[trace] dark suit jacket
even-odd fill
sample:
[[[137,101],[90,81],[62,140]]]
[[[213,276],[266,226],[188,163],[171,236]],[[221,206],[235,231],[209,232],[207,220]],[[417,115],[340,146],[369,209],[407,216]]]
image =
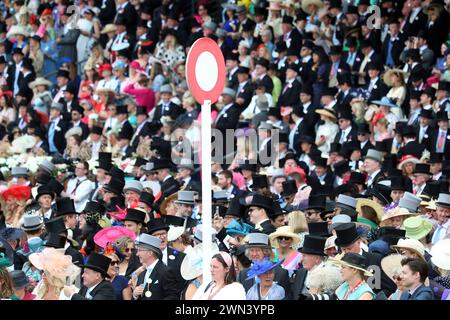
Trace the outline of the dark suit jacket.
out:
[[[290,300],[292,296],[291,286],[289,278],[288,271],[279,266],[278,266],[274,269],[275,271],[275,276],[274,281],[276,281],[279,285],[283,287],[285,291],[285,300]],[[244,287],[246,291],[246,292],[255,284],[255,280],[254,278],[247,280],[246,281],[248,269],[245,269],[239,272],[239,281]]]
[[[302,42],[302,36],[297,28],[293,28],[288,37],[286,41],[284,39],[284,35],[282,35],[280,36],[278,41],[283,42],[285,42],[287,47],[289,48],[293,46],[295,50],[299,53],[301,48]]]
[[[135,8],[134,7],[131,3],[127,3],[129,4],[126,6],[122,15],[124,17],[128,34],[135,34],[136,30],[137,23],[139,19],[138,15]]]
[[[114,289],[110,281],[104,280],[98,284],[90,294],[92,296],[92,300],[115,300],[115,298]],[[87,292],[88,288],[83,285],[80,289],[79,293],[77,293],[72,296],[71,300],[88,300],[85,296]]]
[[[243,110],[248,107],[248,106],[250,103],[254,93],[254,87],[250,80],[249,80],[239,92],[237,92],[238,95],[243,97],[244,99],[244,103],[241,108]],[[238,88],[237,86],[236,91]]]
[[[298,300],[304,288],[305,284],[306,277],[308,272],[306,269],[302,268],[295,270],[294,276],[294,280],[292,286],[292,299],[294,300]]]
[[[163,196],[166,197],[178,191],[179,189],[179,182],[172,177],[169,177],[167,180],[162,183],[161,184],[161,191],[163,192]]]
[[[104,25],[105,25],[113,22],[116,12],[116,6],[115,1],[111,0],[107,0],[105,1],[105,5],[106,6],[102,7],[102,2],[104,1],[98,1],[99,3],[95,5],[100,8],[100,12],[98,16],[103,26]]]
[[[427,145],[429,149],[430,152],[436,152],[437,148],[436,148],[439,137],[439,129],[434,129],[431,133],[429,137],[429,141]],[[443,152],[446,156],[450,156],[450,129],[448,129],[444,139],[444,152]]]
[[[277,107],[286,106],[294,106],[294,105],[299,103],[299,97],[301,89],[301,83],[296,80],[294,80],[288,87],[285,92],[284,90],[286,83],[283,86],[282,91],[280,95],[277,103]]]
[[[163,288],[165,296],[164,297],[165,300],[179,300],[183,289],[186,285],[186,280],[182,276],[180,270],[182,261],[186,255],[169,247],[167,249],[168,261],[167,270],[165,275],[164,288]]]
[[[397,38],[399,39],[394,40],[391,51],[392,58],[394,62],[394,66],[398,66],[401,65],[400,56],[401,53],[404,47],[404,45],[398,35]],[[387,63],[387,59],[389,46],[389,42],[391,41],[391,36],[392,35],[388,34],[383,42],[382,47],[382,51],[381,51],[383,62],[385,65]]]
[[[273,88],[274,87],[273,82],[271,78],[271,77],[266,74],[262,79],[261,79],[265,86],[265,90],[267,93],[272,94]]]
[[[241,108],[236,104],[233,104],[232,106],[228,108],[226,112],[217,119],[216,117],[216,121],[215,128],[219,130],[224,134],[226,129],[235,129],[237,125],[239,120],[239,116],[241,112]]]
[[[385,97],[389,89],[386,85],[381,77],[379,77],[371,91],[369,98],[366,100],[370,101],[377,100],[381,100],[382,97]],[[368,89],[369,85],[369,82],[365,88],[366,89]]]
[[[265,221],[260,225],[262,229],[261,232],[269,235],[274,232],[276,231],[276,229],[271,222],[270,219]]]
[[[58,123],[56,128],[60,128],[60,130],[55,129],[53,141],[60,154],[61,153],[62,155],[66,146],[65,132],[66,133],[68,129],[68,123],[62,119],[60,119]],[[47,129],[48,130],[49,126]]]
[[[357,139],[357,129],[354,127],[353,126],[350,132],[347,136],[346,138],[346,142],[351,141],[356,141]],[[340,128],[334,140],[335,143],[339,143],[341,137],[342,131]]]
[[[32,72],[28,74],[20,79],[19,80],[19,92],[23,92],[21,93],[26,95],[27,101],[31,101],[31,100],[33,97],[33,91],[29,88],[29,84],[33,81],[35,80],[35,74]]]
[[[340,91],[337,96],[336,98],[337,102],[334,108],[338,113],[343,111],[344,110],[348,110],[350,107],[350,103],[357,95],[356,91],[352,89],[351,89],[346,93],[348,94],[344,94],[344,92]]]
[[[422,284],[421,286],[416,289],[412,295],[410,295],[408,291],[404,291],[401,296],[399,300],[435,300],[435,297],[433,292],[432,289]]]
[[[161,260],[158,261],[151,273],[149,279],[146,284],[144,288],[144,293],[140,296],[139,296],[137,300],[162,300],[166,297],[164,290],[166,286],[165,281],[167,270],[167,268]],[[138,277],[137,285],[143,284],[146,271],[141,272]],[[146,297],[145,294],[148,291],[152,292],[150,297]]]
[[[368,140],[367,142],[361,150],[362,157],[366,155],[368,150],[371,149],[375,149],[374,145]]]
[[[6,80],[7,80],[8,88],[9,86],[10,90],[14,91],[14,86],[16,69],[16,65],[15,63],[11,63],[8,65],[7,74],[8,76]],[[19,77],[18,82],[19,88],[20,86],[20,81],[23,77],[23,76],[22,72],[19,72],[18,77]]]
[[[170,101],[169,106],[169,110],[163,110],[163,108],[162,104],[157,105],[155,111],[153,119],[158,120],[163,116],[169,116],[174,120],[181,114],[185,111],[178,105]]]
[[[385,274],[381,267],[381,261],[383,257],[379,254],[375,253],[370,253],[363,251],[363,256],[367,258],[368,262],[368,266],[378,266],[381,272],[381,289],[374,289],[372,290],[376,293],[380,293],[378,292],[383,291],[387,297],[388,296],[391,295],[396,290],[396,286],[394,282]]]
[[[406,23],[403,27],[402,34],[403,40],[407,40],[408,37],[413,36],[417,36],[419,30],[425,29],[426,24],[428,20],[428,17],[426,13],[425,14],[422,8],[417,15],[412,23],[409,22],[410,17],[412,13],[413,12],[410,13],[406,19]]]

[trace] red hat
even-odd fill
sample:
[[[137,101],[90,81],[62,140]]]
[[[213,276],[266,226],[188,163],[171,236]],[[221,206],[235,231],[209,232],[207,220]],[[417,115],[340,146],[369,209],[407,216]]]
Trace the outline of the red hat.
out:
[[[8,97],[12,98],[13,94],[13,92],[8,90],[9,91],[4,91],[0,90],[0,97],[4,96],[8,96]]]
[[[88,92],[81,92],[79,95],[79,100],[90,100],[92,97],[90,93]]]
[[[139,71],[143,71],[144,69],[137,60],[135,60],[130,63],[130,67]]]
[[[103,71],[107,70],[111,72],[112,72],[112,68],[111,64],[105,63],[101,65],[100,66],[98,70],[98,73],[101,75]]]
[[[46,9],[41,13],[41,17],[46,16],[51,16],[52,14],[52,10],[47,8],[48,9]]]
[[[28,200],[31,196],[31,189],[29,186],[17,185],[13,185],[1,193],[1,197],[6,200],[10,199],[11,198],[19,200]]]

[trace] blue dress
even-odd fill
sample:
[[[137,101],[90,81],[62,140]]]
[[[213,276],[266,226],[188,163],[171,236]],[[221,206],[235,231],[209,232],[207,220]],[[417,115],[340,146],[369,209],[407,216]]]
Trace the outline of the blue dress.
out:
[[[274,282],[272,286],[269,290],[266,296],[262,297],[260,294],[260,287],[259,283],[255,283],[248,291],[246,296],[246,300],[283,300],[285,297],[285,292],[284,288],[279,285],[275,282]]]
[[[54,40],[49,39],[48,41],[41,41],[41,49],[44,55],[44,61],[42,73],[44,77],[56,85],[56,75],[58,68],[57,64],[58,58],[58,53],[56,43]]]
[[[123,297],[122,292],[128,285],[128,278],[124,276],[120,275],[117,275],[112,282],[112,286],[113,286],[116,299],[117,300],[123,300]]]

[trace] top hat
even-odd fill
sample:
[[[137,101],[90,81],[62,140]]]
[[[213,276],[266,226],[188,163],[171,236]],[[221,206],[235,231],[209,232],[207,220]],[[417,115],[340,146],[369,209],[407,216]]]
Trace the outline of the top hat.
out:
[[[124,219],[121,221],[135,221],[133,222],[144,224],[145,222],[146,211],[141,211],[140,209],[128,208],[126,211],[126,215]]]
[[[50,195],[53,201],[55,197],[55,193],[52,187],[47,184],[45,185],[41,185],[43,186],[38,187],[37,191],[37,195],[36,195],[35,199],[38,200],[40,196],[45,195]]]
[[[167,159],[155,159],[152,161],[154,166],[153,167],[153,171],[159,170],[162,169],[170,169],[173,167],[171,161]]]
[[[356,172],[352,171],[350,177],[349,182],[351,183],[365,185],[366,183],[366,175],[362,173],[358,172]]]
[[[252,180],[253,184],[250,186],[252,189],[261,188],[267,188],[269,187],[267,177],[266,175],[254,174],[252,174]]]
[[[285,197],[296,194],[298,191],[298,189],[295,180],[288,180],[282,183],[283,188],[282,195],[284,197]]]
[[[269,235],[263,233],[257,232],[253,232],[248,235],[248,240],[247,247],[269,247]]]
[[[73,199],[67,198],[69,197],[63,197],[65,198],[60,198],[56,200],[56,216],[61,216],[69,214],[77,214],[76,209],[75,211],[74,203]]]
[[[328,222],[315,222],[313,223],[308,223],[308,229],[309,235],[312,235],[322,237],[326,237],[330,236],[330,235],[328,227]]]
[[[155,198],[151,193],[143,191],[140,195],[139,202],[142,202],[146,204],[151,207],[152,207],[154,202]]]
[[[322,256],[327,256],[324,252],[325,244],[327,239],[319,236],[307,234],[304,239],[303,246],[299,251],[303,254],[317,255]]]
[[[100,213],[102,216],[105,212],[105,206],[101,203],[97,201],[88,201],[86,204],[85,208],[83,209],[83,213]]]
[[[258,194],[254,194],[251,199],[250,203],[247,204],[247,207],[253,206],[265,209],[268,213],[269,215],[272,213],[273,209],[273,199],[269,197],[262,195]]]
[[[439,110],[436,114],[436,120],[439,121],[449,121],[448,114],[448,112],[444,110],[440,111]]]
[[[256,164],[251,163],[251,160],[243,160],[245,161],[240,164],[239,165],[238,170],[243,171],[241,170],[246,170],[254,172],[256,172],[257,167]]]
[[[225,214],[225,216],[233,216],[239,218],[240,218],[244,217],[246,209],[246,207],[240,203],[239,198],[233,198],[231,200],[227,210]]]
[[[439,206],[447,208],[450,208],[450,195],[447,193],[440,193],[436,201],[436,205]]]
[[[40,215],[32,214],[30,215],[24,215],[23,219],[22,230],[27,231],[31,231],[40,230],[43,226]]]
[[[157,231],[162,230],[168,231],[170,227],[165,223],[163,219],[159,218],[155,218],[157,219],[151,219],[147,224],[147,230],[148,234],[152,235],[153,233]]]
[[[350,245],[360,238],[356,228],[356,224],[354,223],[344,223],[335,227],[334,229],[336,233],[337,238],[335,242],[337,246],[344,247]]]
[[[65,246],[67,239],[67,237],[63,235],[51,232],[50,232],[47,237],[47,239],[45,243],[44,242],[44,246],[49,247],[51,247],[57,249],[63,249]]]
[[[418,174],[431,175],[430,170],[430,166],[429,164],[417,163],[413,172],[413,174]]]
[[[315,209],[316,210],[321,211],[325,209],[326,199],[326,197],[321,195],[315,195],[309,197],[308,206],[306,209],[307,210],[311,210]]]
[[[194,206],[195,204],[195,191],[179,191],[178,194],[177,201],[176,199],[175,203],[185,204]]]
[[[282,19],[282,23],[292,25],[293,23],[293,19],[294,21],[293,17],[286,15],[284,15]]]
[[[82,267],[87,268],[96,271],[102,274],[103,278],[108,276],[108,270],[112,259],[102,254],[96,253],[97,252],[93,252],[88,256],[86,264]]]

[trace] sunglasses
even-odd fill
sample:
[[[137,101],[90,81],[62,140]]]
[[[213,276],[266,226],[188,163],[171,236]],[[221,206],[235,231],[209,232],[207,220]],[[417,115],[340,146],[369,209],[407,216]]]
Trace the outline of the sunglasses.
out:
[[[119,265],[119,261],[111,261],[110,264],[110,266],[118,266]]]
[[[290,237],[281,236],[277,238],[279,241],[285,240],[286,241],[292,240],[292,238]]]
[[[392,278],[397,281],[402,281],[403,280],[401,276],[399,275],[395,276]]]
[[[122,251],[129,253],[127,252],[132,252],[136,249],[132,248],[126,248]]]

